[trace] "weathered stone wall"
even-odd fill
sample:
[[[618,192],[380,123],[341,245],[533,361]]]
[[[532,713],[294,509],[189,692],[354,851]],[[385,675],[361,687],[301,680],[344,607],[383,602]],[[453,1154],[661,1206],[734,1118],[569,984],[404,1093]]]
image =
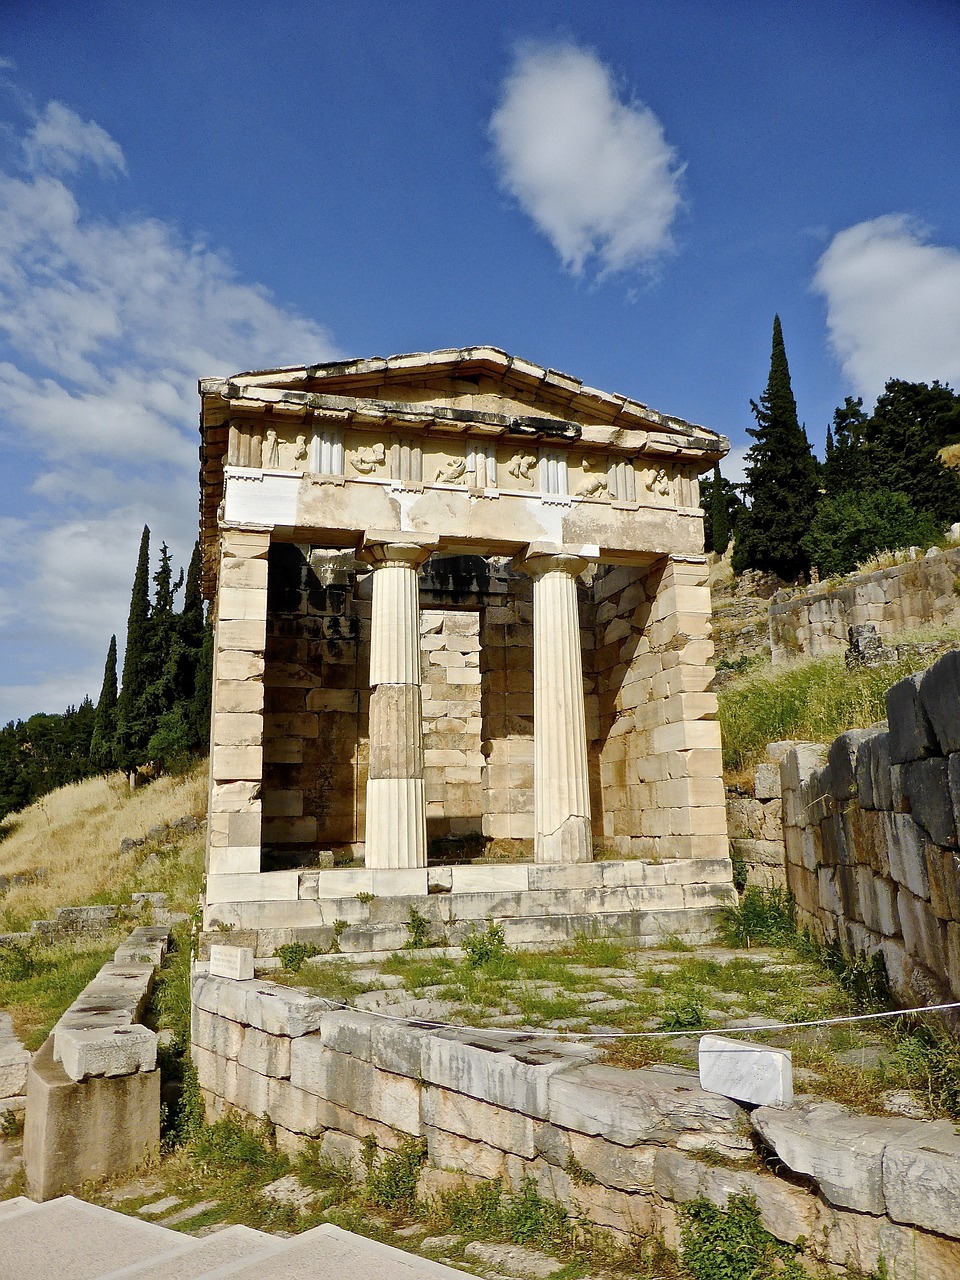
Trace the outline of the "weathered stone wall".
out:
[[[767,1230],[791,1244],[805,1236],[808,1258],[874,1273],[882,1256],[890,1276],[953,1280],[960,1271],[960,1142],[949,1123],[857,1117],[832,1104],[748,1108],[699,1087],[696,1073],[670,1066],[627,1071],[603,1065],[597,1047],[512,1033],[439,1031],[424,1024],[331,1007],[332,1002],[267,982],[213,978],[196,974],[194,985],[192,1050],[210,1119],[232,1108],[273,1121],[279,1142],[290,1150],[314,1141],[328,1157],[351,1162],[362,1174],[363,1140],[372,1137],[380,1151],[394,1150],[406,1139],[422,1140],[427,1153],[418,1191],[422,1195],[498,1177],[514,1189],[531,1178],[541,1194],[577,1209],[603,1228],[625,1233],[654,1232],[677,1245],[677,1208],[701,1195],[722,1206],[731,1194],[754,1195]],[[754,1133],[777,1153],[780,1177],[754,1158]]]
[[[884,640],[928,623],[960,625],[960,600],[956,588],[960,575],[960,547],[945,551],[933,547],[926,555],[870,574],[852,576],[836,587],[815,586],[799,597],[770,603],[769,624],[773,664],[801,655],[813,656],[846,649],[848,627],[872,622]]]
[[[923,673],[901,680],[886,692],[888,724],[843,734],[828,749],[803,743],[783,757],[781,778],[788,885],[796,900],[800,921],[820,939],[839,942],[848,954],[882,952],[894,991],[905,1001],[935,1002],[960,998],[960,873],[958,869],[958,815],[960,811],[960,651],[951,651]]]
[[[758,766],[754,774],[752,795],[738,788],[726,788],[726,808],[730,851],[736,879],[738,873],[744,877],[743,883],[768,888],[782,888],[786,886],[785,854],[782,821],[781,787],[779,762],[795,744],[791,742],[779,742],[768,745],[765,761]]]
[[[593,664],[598,690],[600,782],[604,842],[622,855],[661,858],[707,858],[727,856],[719,724],[714,719],[717,696],[707,690],[713,677],[709,587],[704,557],[670,558],[645,575],[632,568],[613,568],[598,576],[594,584],[597,638]]]

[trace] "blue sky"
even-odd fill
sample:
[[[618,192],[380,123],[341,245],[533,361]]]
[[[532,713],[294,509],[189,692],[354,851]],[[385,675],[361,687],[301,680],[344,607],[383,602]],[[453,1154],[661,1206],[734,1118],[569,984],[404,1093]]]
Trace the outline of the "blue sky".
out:
[[[849,393],[873,399],[888,376],[960,382],[960,6],[952,0],[661,0],[501,3],[153,0],[149,3],[7,0],[0,37],[0,662],[0,722],[97,696],[110,632],[122,633],[142,523],[185,561],[196,531],[196,378],[258,366],[489,343],[715,429],[743,449],[750,406],[765,385],[773,312],[781,315],[800,413],[818,450],[833,409]]]

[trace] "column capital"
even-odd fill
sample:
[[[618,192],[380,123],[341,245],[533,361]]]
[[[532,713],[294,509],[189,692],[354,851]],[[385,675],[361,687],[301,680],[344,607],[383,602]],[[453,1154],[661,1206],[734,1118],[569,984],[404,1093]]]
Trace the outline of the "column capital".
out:
[[[552,544],[536,542],[531,544],[526,551],[515,558],[513,563],[515,568],[535,578],[552,571],[561,571],[575,577],[582,573],[590,563],[599,560],[599,546],[593,546]]]
[[[378,531],[367,531],[357,556],[375,569],[389,565],[403,565],[416,569],[426,561],[439,545],[439,538],[426,535],[410,535],[398,532]]]

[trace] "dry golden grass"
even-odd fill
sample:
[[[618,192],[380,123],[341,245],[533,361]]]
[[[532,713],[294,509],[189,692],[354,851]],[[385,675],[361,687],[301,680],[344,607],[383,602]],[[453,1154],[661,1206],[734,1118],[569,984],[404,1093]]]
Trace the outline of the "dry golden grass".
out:
[[[153,827],[187,816],[205,817],[207,802],[207,769],[205,761],[181,777],[164,777],[131,794],[123,774],[95,778],[54,791],[0,824],[0,850],[0,874],[29,873],[45,867],[46,876],[31,883],[12,886],[0,900],[0,929],[19,929],[33,919],[49,917],[59,906],[121,901],[132,889],[165,890],[181,900],[175,905],[188,909],[182,898],[199,888],[203,840],[202,831],[183,838],[172,856],[143,847],[119,853],[122,837],[142,838]]]

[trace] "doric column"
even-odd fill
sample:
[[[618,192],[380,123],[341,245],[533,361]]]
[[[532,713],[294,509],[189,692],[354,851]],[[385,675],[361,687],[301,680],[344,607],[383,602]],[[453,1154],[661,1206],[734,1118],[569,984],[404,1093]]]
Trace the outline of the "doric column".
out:
[[[576,579],[589,562],[583,558],[566,552],[531,552],[519,565],[534,580],[534,759],[535,861],[543,863],[576,863],[592,861],[592,845],[588,767]]]
[[[375,868],[426,867],[426,814],[423,769],[418,568],[434,549],[435,541],[426,543],[397,534],[395,541],[366,539],[361,555],[373,568],[370,658],[369,763],[366,802],[365,864]]]

